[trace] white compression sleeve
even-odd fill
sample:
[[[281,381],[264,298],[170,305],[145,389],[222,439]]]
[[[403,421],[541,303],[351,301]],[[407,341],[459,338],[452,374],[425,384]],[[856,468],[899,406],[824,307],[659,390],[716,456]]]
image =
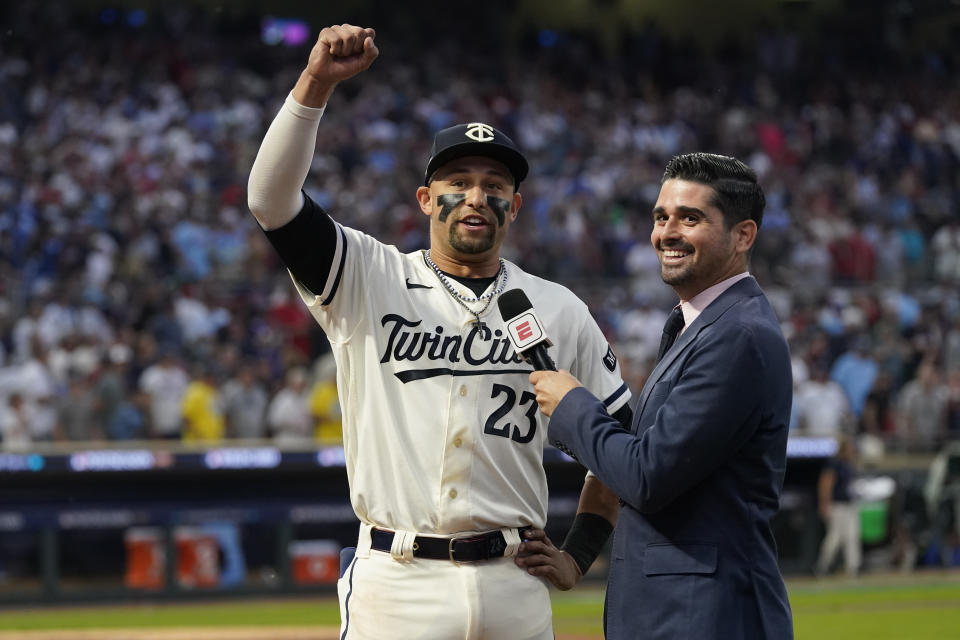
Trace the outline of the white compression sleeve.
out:
[[[311,108],[301,105],[289,94],[264,137],[248,179],[248,207],[263,228],[268,230],[282,226],[294,218],[302,207],[304,201],[301,189],[308,173],[314,152],[318,127],[324,108]]]

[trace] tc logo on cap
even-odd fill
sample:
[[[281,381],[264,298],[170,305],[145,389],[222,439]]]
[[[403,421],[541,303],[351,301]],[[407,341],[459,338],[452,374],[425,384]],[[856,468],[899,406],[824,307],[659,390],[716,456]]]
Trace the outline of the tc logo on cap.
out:
[[[478,142],[489,142],[494,140],[494,130],[492,126],[482,123],[476,122],[478,123],[471,123],[467,125],[466,136]]]

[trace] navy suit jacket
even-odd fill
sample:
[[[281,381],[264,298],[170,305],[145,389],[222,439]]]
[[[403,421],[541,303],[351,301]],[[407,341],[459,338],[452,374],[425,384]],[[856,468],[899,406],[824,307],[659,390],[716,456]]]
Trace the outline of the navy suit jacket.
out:
[[[787,434],[792,397],[792,381],[788,348],[772,308],[753,277],[736,282],[708,306],[684,332],[652,372],[638,400],[630,433],[605,412],[603,404],[582,387],[573,390],[557,405],[549,424],[550,441],[570,451],[620,497],[622,505],[615,532],[604,614],[605,636],[610,640],[677,640],[698,639],[777,640],[793,638],[791,610],[777,562],[775,542],[768,524],[777,511],[785,471]]]

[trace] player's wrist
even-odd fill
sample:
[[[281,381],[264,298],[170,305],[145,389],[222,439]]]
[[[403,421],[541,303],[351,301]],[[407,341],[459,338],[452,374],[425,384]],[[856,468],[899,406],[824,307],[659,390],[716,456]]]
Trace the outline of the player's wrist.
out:
[[[560,548],[573,559],[581,575],[585,575],[603,548],[614,526],[605,518],[597,514],[586,512],[582,512],[577,514],[564,542]]]
[[[575,558],[569,553],[565,550],[561,549],[561,553],[567,558],[569,563],[573,566],[575,573],[577,582],[578,580],[583,577],[584,573],[581,569]]]
[[[292,92],[293,98],[301,105],[312,108],[321,108],[325,106],[337,86],[338,82],[332,79],[319,77],[311,73],[308,69],[304,69],[301,74]]]

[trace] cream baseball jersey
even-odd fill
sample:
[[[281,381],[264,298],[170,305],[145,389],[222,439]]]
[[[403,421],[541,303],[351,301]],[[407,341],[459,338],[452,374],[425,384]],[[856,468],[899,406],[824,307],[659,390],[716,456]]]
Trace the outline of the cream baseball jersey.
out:
[[[406,254],[359,231],[337,224],[337,247],[324,290],[316,296],[294,280],[301,297],[328,336],[337,363],[346,463],[353,508],[361,521],[390,529],[440,534],[488,531],[502,527],[545,526],[547,511],[547,484],[542,462],[548,420],[540,414],[528,376],[533,369],[515,353],[494,299],[479,316],[485,327],[477,328],[475,316],[458,303],[426,262],[423,251]],[[614,413],[630,399],[612,350],[584,304],[565,287],[528,274],[504,260],[506,288],[520,288],[528,295],[552,340],[550,354],[559,367],[568,369]],[[449,284],[471,299],[475,294],[451,278]],[[467,305],[479,312],[484,302]]]

